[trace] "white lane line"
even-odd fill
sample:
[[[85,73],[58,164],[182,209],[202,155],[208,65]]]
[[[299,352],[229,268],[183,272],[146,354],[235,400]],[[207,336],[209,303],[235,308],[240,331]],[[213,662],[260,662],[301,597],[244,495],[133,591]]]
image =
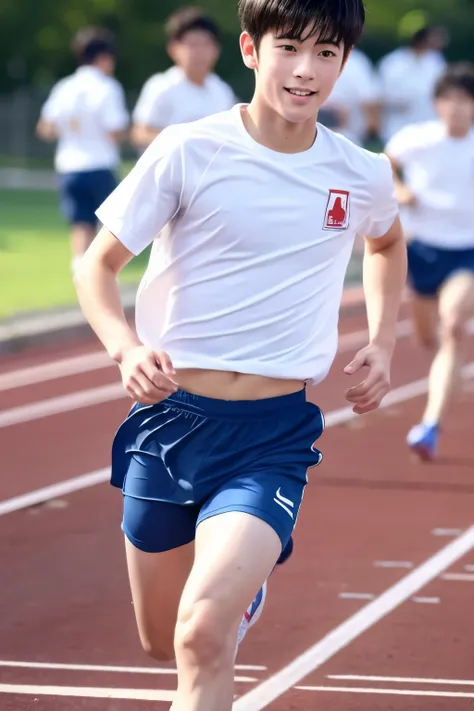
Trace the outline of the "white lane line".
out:
[[[0,392],[59,379],[65,377],[89,372],[109,367],[115,366],[115,364],[105,351],[97,351],[79,356],[70,357],[35,366],[20,369],[0,374]]]
[[[352,593],[341,593],[338,595],[339,599],[346,600],[353,600],[370,601],[375,599],[377,595],[366,593]],[[419,604],[440,604],[442,600],[438,597],[413,597],[412,602]]]
[[[463,530],[459,529],[439,528],[432,530],[432,535],[436,537],[455,537],[459,536],[462,532],[462,531]]]
[[[404,577],[379,597],[365,606],[285,667],[238,700],[234,706],[234,711],[261,711],[342,650],[417,593],[474,548],[474,525],[459,538],[451,542],[424,563]]]
[[[423,697],[441,698],[468,699],[474,698],[474,693],[454,692],[428,691],[412,690],[365,688],[333,687],[319,686],[304,686],[295,688],[302,691],[315,692],[341,693],[358,694],[366,694],[383,695],[400,696]]]
[[[114,383],[108,385],[89,389],[74,393],[53,398],[30,404],[20,406],[6,410],[0,412],[0,429],[71,411],[116,400],[129,398],[121,383]]]
[[[107,481],[110,471],[105,469],[98,473],[88,474],[59,483],[24,495],[0,502],[0,516],[15,511],[53,499]],[[385,398],[381,405],[381,410],[390,406],[407,401],[425,393],[427,389],[427,379],[413,382],[395,389]],[[325,417],[326,428],[346,423],[358,417],[353,411],[351,407],[347,407],[327,413]],[[474,362],[464,368],[464,377],[474,377]],[[12,411],[7,411],[0,414],[0,428],[2,425],[2,415]],[[89,477],[93,477],[93,482],[89,481]],[[121,384],[119,392],[123,392]],[[118,390],[114,393],[118,398]],[[119,386],[106,386],[110,388]],[[81,394],[85,395],[87,391]]]
[[[417,604],[424,604],[433,605],[440,604],[441,602],[441,598],[437,597],[415,597],[411,599],[413,600],[412,601]]]
[[[0,516],[47,502],[48,501],[82,490],[92,487],[105,482],[110,478],[110,469],[106,468],[64,481],[0,502]]]
[[[412,562],[404,561],[374,561],[374,567],[378,568],[389,569],[411,569],[415,566]]]
[[[134,667],[101,665],[78,664],[50,663],[31,662],[0,660],[0,668],[14,668],[50,670],[79,671],[145,675],[177,675],[176,668]],[[235,670],[240,671],[266,671],[267,667],[247,665],[235,665]],[[253,677],[236,676],[235,681],[250,683],[258,680]]]
[[[77,687],[57,686],[44,686],[0,684],[0,693],[15,695],[53,696],[68,697],[94,698],[125,699],[151,701],[161,701],[172,702],[176,692],[163,690],[141,689]]]
[[[445,581],[460,582],[474,582],[474,574],[467,574],[447,573],[440,578]]]
[[[326,678],[335,681],[354,681],[379,683],[414,684],[437,685],[450,686],[448,685],[463,686],[474,686],[474,680],[435,679],[425,678],[394,677],[378,676],[344,675],[327,675]]]

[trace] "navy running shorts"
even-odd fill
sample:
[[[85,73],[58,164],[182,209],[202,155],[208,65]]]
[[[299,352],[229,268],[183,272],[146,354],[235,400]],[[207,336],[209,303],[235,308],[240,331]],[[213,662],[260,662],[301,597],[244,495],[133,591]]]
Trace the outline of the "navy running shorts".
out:
[[[474,248],[466,249],[449,249],[434,247],[419,240],[414,239],[407,244],[408,254],[408,275],[410,286],[416,294],[426,297],[435,297],[440,289],[447,280],[457,272],[462,271],[474,271]]]
[[[117,186],[117,179],[113,172],[107,168],[99,170],[64,173],[58,175],[60,194],[60,200],[61,210],[66,220],[71,224],[85,223],[94,226],[98,223],[95,212]]]
[[[124,495],[123,531],[132,544],[145,552],[156,553],[174,549],[194,541],[196,528],[202,521],[220,514],[236,511],[248,513],[268,523],[280,537],[284,549],[295,527],[307,480],[307,471],[321,462],[322,454],[313,446],[324,430],[324,419],[320,408],[306,400],[305,390],[275,398],[253,401],[225,401],[194,395],[181,390],[164,401],[152,406],[134,405],[125,421],[119,428],[113,441],[111,485],[121,489]]]

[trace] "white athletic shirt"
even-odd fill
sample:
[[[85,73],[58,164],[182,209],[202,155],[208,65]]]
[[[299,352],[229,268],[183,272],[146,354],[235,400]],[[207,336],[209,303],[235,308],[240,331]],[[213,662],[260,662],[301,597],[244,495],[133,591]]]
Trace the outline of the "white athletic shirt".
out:
[[[157,130],[161,130],[173,124],[192,122],[229,109],[236,104],[236,99],[231,87],[215,74],[210,74],[206,79],[203,85],[197,85],[189,80],[182,69],[176,66],[164,72],[153,76],[145,83],[133,112],[133,119],[135,123],[147,125]]]
[[[138,254],[162,232],[154,242],[149,263],[137,295],[136,320],[138,336],[145,345],[168,352],[176,368],[216,369],[286,379],[321,381],[329,371],[337,349],[339,311],[346,269],[357,232],[376,238],[388,232],[398,212],[388,158],[369,153],[320,125],[317,138],[310,150],[296,154],[280,154],[254,141],[245,129],[239,104],[231,110],[191,124],[169,127],[153,142],[126,178],[97,211],[98,218],[133,254]]]
[[[105,74],[94,66],[81,66],[74,74],[59,81],[53,88],[41,112],[41,117],[53,123],[59,136],[55,159],[56,170],[61,173],[115,168],[120,160],[119,148],[109,133],[127,129],[129,121],[123,89],[117,80]]]
[[[395,135],[386,147],[386,153],[395,159],[403,169],[405,182],[416,196],[416,205],[402,211],[404,226],[408,234],[433,246],[456,249],[474,248],[474,128],[465,138],[459,139],[449,137],[443,124],[437,121],[411,125],[407,127]]]
[[[405,126],[417,122],[432,120],[436,117],[433,101],[433,95],[435,84],[445,68],[446,62],[442,54],[433,50],[418,56],[410,47],[402,47],[387,55],[382,59],[379,65],[379,71],[381,82],[382,98],[385,104],[382,132],[384,140],[388,140],[398,131]]]

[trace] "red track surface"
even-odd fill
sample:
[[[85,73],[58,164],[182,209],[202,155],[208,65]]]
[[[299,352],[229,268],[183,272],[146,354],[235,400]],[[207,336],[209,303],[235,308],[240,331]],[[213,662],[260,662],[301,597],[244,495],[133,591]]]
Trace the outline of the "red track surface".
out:
[[[419,397],[327,430],[320,442],[326,460],[312,475],[295,536],[295,555],[271,580],[267,606],[261,622],[251,631],[240,652],[238,664],[265,667],[258,670],[236,670],[255,681],[237,681],[236,694],[243,696],[259,684],[278,672],[367,604],[368,600],[340,598],[346,592],[377,596],[411,573],[411,569],[376,567],[376,561],[401,561],[418,567],[455,539],[433,535],[436,528],[467,530],[474,522],[474,443],[472,419],[474,390],[468,381],[452,410],[442,439],[441,460],[431,467],[412,461],[404,445],[407,430],[420,414],[424,400]],[[76,688],[112,689],[173,690],[174,674],[147,675],[130,671],[54,669],[53,664],[152,668],[139,647],[127,581],[120,526],[120,496],[105,483],[45,503],[0,516],[0,704],[2,711],[132,711],[169,708],[169,702],[90,697]],[[474,561],[473,551],[448,566],[415,595],[432,599],[430,605],[408,599],[308,675],[304,676],[270,703],[269,708],[284,711],[313,709],[367,711],[460,711],[474,704],[474,684],[433,684],[433,680],[473,680],[472,583],[468,573]],[[111,437],[129,406],[125,398],[0,428],[2,458],[1,501],[108,466]],[[1,413],[10,409],[118,381],[115,368],[108,368],[0,391]],[[7,356],[0,363],[0,374],[97,350],[93,341]],[[345,407],[344,392],[349,383],[341,371],[356,349],[352,348],[338,357],[328,380],[310,395],[327,413]],[[393,369],[394,388],[426,376],[427,358],[406,338],[400,340]],[[362,317],[352,314],[341,321],[341,332],[347,334],[365,327]],[[391,677],[385,681],[328,679],[327,676]],[[65,696],[44,695],[40,692],[51,685],[65,688]],[[460,573],[467,577],[462,581],[445,580],[444,573]],[[408,695],[375,694],[376,689],[405,691]],[[370,693],[343,693],[339,688],[370,689]],[[39,668],[23,668],[19,662],[46,664]],[[249,699],[246,711],[261,709]],[[318,691],[300,690],[299,686],[318,687]],[[420,683],[392,678],[420,678]],[[429,691],[453,696],[428,696]],[[474,346],[471,342],[470,357],[474,361]],[[8,694],[3,685],[14,685]]]

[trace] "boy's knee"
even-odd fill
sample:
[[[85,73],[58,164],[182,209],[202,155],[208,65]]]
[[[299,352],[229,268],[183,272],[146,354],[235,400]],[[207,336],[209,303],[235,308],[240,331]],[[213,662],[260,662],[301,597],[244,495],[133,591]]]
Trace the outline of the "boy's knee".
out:
[[[462,341],[466,335],[466,331],[464,319],[458,315],[453,314],[448,316],[443,317],[441,321],[441,337],[444,342],[448,341],[458,343]]]
[[[194,658],[200,666],[218,668],[227,660],[227,652],[232,653],[231,632],[225,625],[219,624],[219,620],[212,603],[196,604],[194,609],[187,614],[184,612],[179,616],[175,636],[175,647],[185,653],[191,653]]]

